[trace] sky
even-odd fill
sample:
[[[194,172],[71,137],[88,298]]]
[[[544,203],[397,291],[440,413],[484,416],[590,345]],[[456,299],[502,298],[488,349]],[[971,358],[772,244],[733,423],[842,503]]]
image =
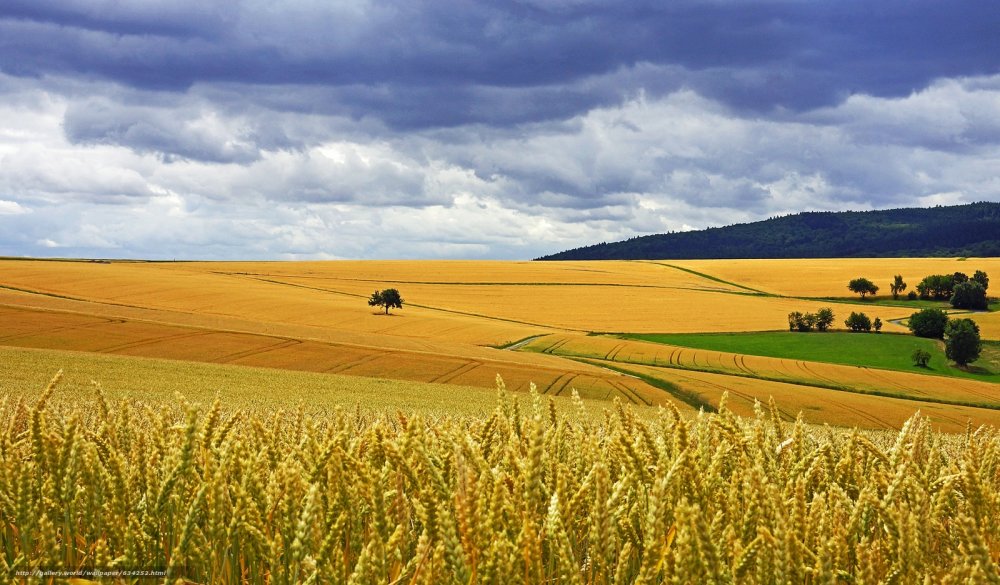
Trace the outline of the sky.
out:
[[[858,210],[1000,201],[1000,4],[994,0],[774,0],[593,1],[589,0],[385,0],[3,0],[0,4],[0,256],[179,259],[493,258],[526,259],[593,243],[756,220],[803,211]]]

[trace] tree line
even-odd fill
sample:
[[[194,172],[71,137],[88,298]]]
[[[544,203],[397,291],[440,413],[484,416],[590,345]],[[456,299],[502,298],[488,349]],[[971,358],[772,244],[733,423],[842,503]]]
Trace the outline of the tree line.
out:
[[[979,326],[971,318],[951,319],[942,309],[926,308],[911,315],[906,325],[914,335],[920,337],[945,340],[945,356],[963,368],[979,358],[982,348]],[[819,309],[816,313],[806,313],[795,311],[788,314],[789,330],[794,332],[827,331],[836,319],[832,309],[827,307]],[[844,324],[852,332],[872,332],[879,333],[883,325],[879,316],[873,320],[862,312],[851,312]],[[930,353],[918,348],[911,356],[915,365],[925,367],[931,357]]]
[[[989,302],[987,295],[989,280],[987,273],[978,269],[971,277],[962,272],[925,276],[907,296],[907,300],[934,300],[949,301],[953,308],[969,310],[987,310]],[[850,280],[846,288],[860,296],[863,301],[867,295],[874,296],[881,288],[867,278],[860,277]],[[901,275],[895,275],[889,288],[894,300],[898,300],[908,286]]]

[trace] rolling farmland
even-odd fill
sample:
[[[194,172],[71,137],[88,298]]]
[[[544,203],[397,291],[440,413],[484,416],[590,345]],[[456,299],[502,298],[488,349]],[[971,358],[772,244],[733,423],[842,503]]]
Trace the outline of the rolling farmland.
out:
[[[689,333],[725,334],[782,330],[789,311],[815,311],[828,301],[756,289],[767,284],[656,262],[558,263],[454,262],[191,263],[0,261],[0,470],[0,559],[7,569],[157,567],[167,579],[192,583],[559,582],[836,582],[838,575],[865,575],[861,580],[986,582],[995,576],[998,443],[1000,385],[993,374],[970,370],[953,377],[910,371],[894,360],[887,369],[683,346],[626,338],[625,334],[684,340]],[[836,329],[847,311],[864,311],[899,331],[910,307],[835,301]],[[405,307],[385,316],[365,302],[373,289],[399,288]],[[862,346],[898,351],[903,336],[871,335]],[[809,334],[799,351],[844,339],[847,334]],[[992,325],[996,312],[974,316]]]
[[[735,392],[766,401],[769,394],[786,401],[782,413],[802,412],[809,422],[896,428],[912,411],[933,409],[932,422],[953,429],[960,418],[986,422],[1000,406],[999,386],[991,379],[949,379],[917,373],[703,350],[619,339],[593,333],[685,333],[783,330],[789,311],[815,311],[830,303],[810,297],[847,297],[846,281],[858,275],[900,272],[915,283],[918,275],[962,269],[1000,269],[995,260],[883,259],[855,261],[486,262],[446,261],[254,262],[108,262],[1,260],[0,269],[0,346],[58,350],[321,373],[490,389],[499,373],[511,390],[522,391],[533,381],[544,395],[565,396],[574,388],[586,399],[619,399],[638,405],[672,403],[691,409],[691,391],[708,405],[717,404],[723,387],[733,388],[735,409],[747,408]],[[859,310],[886,321],[886,330],[906,331],[898,322],[912,312],[911,307],[837,301],[837,315]],[[372,289],[398,287],[406,305],[389,316],[376,314],[365,302]],[[996,313],[975,315],[986,338],[993,334]],[[861,415],[891,400],[899,401],[892,416]],[[865,406],[819,406],[824,400],[829,404],[861,401]],[[641,379],[626,368],[646,368]]]

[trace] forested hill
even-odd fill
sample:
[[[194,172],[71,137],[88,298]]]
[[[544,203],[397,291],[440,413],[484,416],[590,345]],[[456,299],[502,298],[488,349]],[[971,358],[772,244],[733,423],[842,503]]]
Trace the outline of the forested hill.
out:
[[[808,212],[756,222],[695,231],[644,236],[614,243],[603,243],[562,252],[543,257],[537,260],[661,259],[765,258],[882,257],[964,256],[977,257],[1000,256],[1000,203],[981,202],[966,205],[928,208],[911,208],[856,212]]]

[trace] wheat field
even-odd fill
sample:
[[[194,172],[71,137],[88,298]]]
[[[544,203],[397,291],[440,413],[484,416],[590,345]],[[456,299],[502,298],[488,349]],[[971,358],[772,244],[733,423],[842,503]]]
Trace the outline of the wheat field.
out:
[[[858,271],[898,267],[906,275],[968,267],[992,270],[990,262],[929,259],[882,259],[826,261],[584,262],[384,261],[312,262],[110,262],[0,260],[0,345],[259,367],[490,388],[499,372],[512,390],[525,391],[534,382],[542,393],[563,396],[575,389],[586,399],[623,401],[647,405],[679,400],[663,388],[613,370],[616,362],[671,367],[676,371],[658,374],[660,380],[681,387],[699,385],[677,378],[677,368],[727,375],[722,386],[755,384],[764,390],[772,381],[799,384],[804,394],[785,393],[788,411],[808,406],[819,389],[841,389],[959,407],[994,406],[999,399],[992,381],[942,380],[933,376],[625,342],[589,335],[595,332],[733,332],[784,329],[789,311],[816,311],[827,301],[779,295],[844,295],[834,290]],[[882,318],[888,330],[906,331],[898,321],[911,314],[911,308],[848,303],[838,305],[838,313],[857,309]],[[372,289],[398,286],[407,302],[390,316],[376,314],[365,302]],[[865,427],[875,426],[872,417],[818,408],[806,411],[813,419]],[[994,337],[995,313],[975,314],[986,338]],[[706,392],[705,405],[715,406],[719,393]],[[605,360],[581,364],[579,357]],[[772,288],[774,282],[786,283],[787,289]],[[502,351],[495,348],[511,346],[521,351]]]
[[[573,417],[535,393],[524,409],[500,391],[491,414],[428,419],[419,416],[228,409],[219,402],[200,407],[181,398],[157,403],[108,399],[97,389],[91,398],[62,396],[56,379],[32,401],[8,395],[0,399],[0,567],[10,581],[53,570],[90,571],[147,570],[166,582],[205,583],[588,583],[1000,583],[1000,439],[994,429],[970,429],[963,435],[936,435],[924,418],[912,417],[896,435],[836,432],[783,422],[774,407],[757,406],[752,417],[738,417],[721,404],[719,413],[687,418],[668,408],[646,420],[618,402],[604,418],[588,416],[577,398]]]

